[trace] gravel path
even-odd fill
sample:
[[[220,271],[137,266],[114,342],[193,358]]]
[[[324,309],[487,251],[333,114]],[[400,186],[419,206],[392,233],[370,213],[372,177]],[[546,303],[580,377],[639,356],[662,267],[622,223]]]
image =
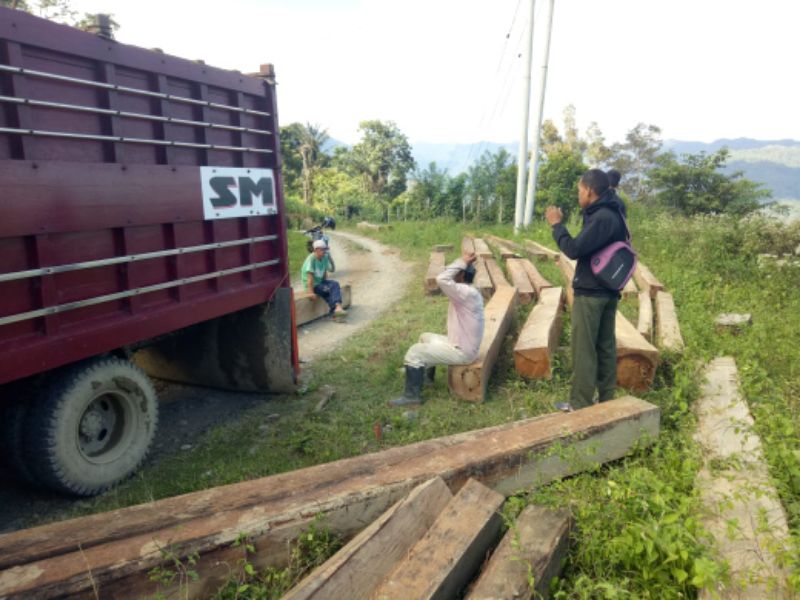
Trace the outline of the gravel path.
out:
[[[332,253],[338,270],[331,276],[341,283],[351,283],[352,305],[346,318],[340,321],[324,318],[298,328],[298,342],[301,362],[309,362],[331,351],[347,338],[368,324],[402,296],[411,275],[411,265],[401,260],[397,250],[388,248],[373,240],[355,234],[340,232],[330,232]]]

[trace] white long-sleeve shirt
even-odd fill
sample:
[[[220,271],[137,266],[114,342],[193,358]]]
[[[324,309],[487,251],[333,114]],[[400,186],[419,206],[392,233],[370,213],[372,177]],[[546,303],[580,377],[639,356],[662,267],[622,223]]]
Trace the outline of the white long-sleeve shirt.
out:
[[[437,277],[437,283],[442,291],[450,300],[448,310],[447,333],[448,341],[461,349],[472,363],[478,356],[484,329],[484,306],[483,299],[479,291],[470,285],[453,281],[456,275],[467,267],[466,262],[460,257],[445,268]]]

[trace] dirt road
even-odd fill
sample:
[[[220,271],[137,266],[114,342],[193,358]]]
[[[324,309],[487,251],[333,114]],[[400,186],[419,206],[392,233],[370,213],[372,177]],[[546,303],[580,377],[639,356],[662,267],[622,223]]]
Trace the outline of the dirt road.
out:
[[[411,266],[401,260],[397,251],[368,238],[345,232],[331,232],[331,252],[336,264],[336,272],[332,277],[342,283],[351,283],[352,304],[345,320],[320,319],[298,329],[298,342],[301,362],[309,362],[329,352],[351,335],[364,327],[399,298],[405,290],[411,273]]]
[[[402,261],[396,251],[367,238],[345,232],[332,232],[331,246],[337,269],[335,279],[351,284],[353,304],[345,321],[337,322],[324,318],[303,326],[298,331],[300,358],[307,365],[333,350],[350,336],[367,325],[401,296],[409,281],[412,267]],[[158,432],[147,463],[152,464],[166,456],[191,450],[200,434],[206,431],[237,419],[242,412],[271,399],[263,394],[235,393],[157,381],[156,385],[161,402]],[[86,501],[67,497],[25,485],[0,463],[0,534],[27,526],[31,520],[66,518],[70,510]],[[280,410],[276,401],[276,414]]]

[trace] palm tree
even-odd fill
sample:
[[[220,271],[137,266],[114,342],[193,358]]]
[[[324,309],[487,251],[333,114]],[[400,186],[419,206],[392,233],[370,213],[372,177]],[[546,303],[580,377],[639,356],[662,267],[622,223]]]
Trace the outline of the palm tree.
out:
[[[302,170],[301,174],[303,186],[303,197],[305,204],[311,206],[313,198],[313,176],[322,154],[322,147],[328,141],[329,137],[326,129],[322,129],[320,125],[313,125],[307,123],[301,128],[300,135],[300,145],[299,149],[302,160]]]

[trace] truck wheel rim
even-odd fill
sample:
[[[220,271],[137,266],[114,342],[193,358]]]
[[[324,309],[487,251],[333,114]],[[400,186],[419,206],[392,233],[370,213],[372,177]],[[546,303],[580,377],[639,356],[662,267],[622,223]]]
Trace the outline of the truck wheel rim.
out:
[[[104,463],[115,459],[124,451],[131,419],[134,417],[128,407],[127,399],[122,394],[105,393],[91,400],[81,417],[78,427],[78,448],[86,460],[96,463]]]

